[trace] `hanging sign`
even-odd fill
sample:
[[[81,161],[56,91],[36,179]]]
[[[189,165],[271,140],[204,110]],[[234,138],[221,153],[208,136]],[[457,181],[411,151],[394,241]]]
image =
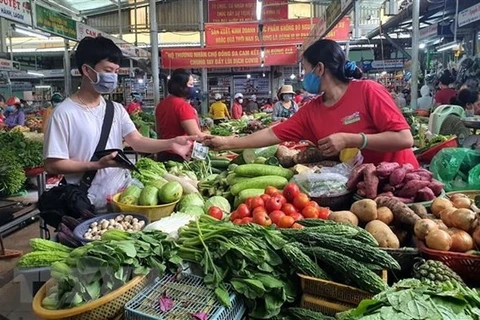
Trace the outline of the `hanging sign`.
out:
[[[253,22],[251,23],[209,24],[205,24],[205,41],[207,47],[230,46],[249,46],[254,45],[259,46],[262,44],[258,35],[259,34],[258,23]],[[309,34],[312,25],[310,19],[292,19],[287,20],[264,23],[263,32],[263,45],[294,44],[301,44]],[[315,24],[318,19],[314,19]]]
[[[458,17],[458,27],[462,27],[476,21],[480,20],[480,2],[466,9],[459,12]]]
[[[122,67],[118,69],[117,74],[121,76],[129,76],[131,71],[130,68],[126,67]],[[71,71],[71,75],[75,77],[80,77],[81,75],[78,69],[72,69]]]
[[[11,60],[3,59],[0,58],[0,70],[12,70],[14,69],[13,62]]]
[[[330,27],[333,23],[340,15],[342,11],[342,7],[341,2],[340,0],[332,0],[327,8],[325,12],[326,24],[327,27]]]
[[[389,60],[363,60],[361,63],[361,67],[364,72],[367,72],[373,70],[384,70],[399,69],[403,69],[404,65],[404,61],[401,59],[391,59]]]
[[[207,67],[211,68],[260,66],[262,62],[260,55],[260,48],[196,48],[194,49],[161,49],[161,56],[162,68],[170,69],[183,68],[200,68]],[[294,44],[289,46],[273,46],[265,48],[265,57],[264,61],[266,66],[275,65],[288,65],[297,63],[297,48]]]
[[[1,17],[30,26],[32,25],[31,5],[29,0],[2,0],[0,3],[0,17]]]
[[[348,17],[344,17],[324,38],[329,39],[337,41],[345,41],[349,39],[350,37],[350,18]]]
[[[213,23],[240,22],[256,20],[256,0],[244,0],[240,1],[236,0],[208,0],[208,21]],[[288,0],[263,0],[262,18],[264,21],[288,19]]]
[[[37,2],[35,5],[35,25],[37,28],[59,36],[68,39],[76,41],[77,39],[77,22],[69,17],[60,13],[47,8],[40,5]]]

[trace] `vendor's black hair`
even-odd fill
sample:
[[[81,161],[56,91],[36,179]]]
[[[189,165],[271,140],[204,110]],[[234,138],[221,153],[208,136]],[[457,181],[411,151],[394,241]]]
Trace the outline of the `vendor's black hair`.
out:
[[[184,69],[177,69],[173,71],[173,72],[169,81],[167,85],[168,89],[168,93],[178,97],[184,98],[188,98],[190,94],[188,87],[187,89],[187,84],[190,78],[191,74]]]
[[[326,39],[319,39],[304,51],[303,56],[314,68],[319,62],[323,63],[326,69],[328,69],[332,76],[345,83],[349,82],[350,78],[361,79],[363,75],[362,71],[357,67],[353,69],[346,68],[347,61],[343,50],[339,44],[332,40]]]
[[[467,104],[472,104],[476,102],[478,100],[479,96],[477,92],[473,90],[467,89],[463,89],[458,92],[458,94],[456,100],[457,104],[463,107],[464,108],[466,108]]]
[[[107,59],[108,61],[119,65],[122,59],[122,53],[119,47],[110,39],[99,36],[95,38],[91,37],[86,37],[82,39],[79,43],[75,53],[75,58],[78,70],[83,76],[83,72],[81,68],[85,63],[93,68],[101,61]]]

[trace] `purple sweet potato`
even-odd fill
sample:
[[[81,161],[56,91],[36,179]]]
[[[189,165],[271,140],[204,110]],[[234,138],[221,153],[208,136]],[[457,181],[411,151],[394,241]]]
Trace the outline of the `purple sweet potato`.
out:
[[[414,172],[414,173],[418,174],[421,178],[421,180],[427,181],[431,181],[433,177],[432,173],[429,171],[425,169],[419,169]]]
[[[412,180],[408,182],[407,182],[403,188],[396,193],[396,196],[403,198],[412,198],[416,196],[418,191],[423,188],[427,187],[430,183],[429,181],[416,180]]]
[[[400,167],[400,166],[398,163],[394,162],[381,162],[377,167],[377,176],[382,177],[387,177],[391,175],[394,170]]]
[[[390,176],[389,181],[390,185],[394,186],[398,185],[403,182],[404,179],[406,174],[406,170],[403,168],[398,168],[394,170]]]
[[[378,191],[379,179],[377,175],[376,174],[376,166],[370,163],[366,165],[365,169],[363,170],[364,180],[366,184],[366,197],[371,199],[375,199],[377,197]]]
[[[366,197],[366,190],[364,189],[357,189],[357,192],[356,192],[358,196],[362,197]]]
[[[416,196],[416,200],[421,202],[422,201],[430,201],[434,199],[435,197],[435,195],[433,191],[428,187],[424,187],[418,191]]]
[[[394,197],[394,196],[393,192],[389,191],[388,192],[384,192],[378,195],[378,197]]]
[[[404,201],[409,200],[411,203],[411,199],[402,199],[395,197],[379,197],[375,200],[378,207],[387,207],[391,210],[394,215],[394,218],[397,223],[405,224],[413,227],[418,220],[421,218],[413,212],[410,208],[408,208]]]
[[[397,200],[398,200],[403,203],[406,204],[410,204],[414,202],[414,199],[412,198],[396,197],[392,197]]]
[[[408,163],[407,163],[402,166],[406,171],[408,173],[413,172],[415,168],[414,167],[412,164]]]
[[[416,173],[407,173],[405,176],[405,177],[404,181],[407,182],[413,180],[422,180],[420,175],[419,175]]]
[[[366,190],[366,185],[365,181],[360,181],[357,185],[357,189],[359,190],[361,189]]]
[[[433,192],[435,196],[439,196],[441,194],[444,187],[444,184],[437,180],[433,179],[428,186]]]
[[[355,189],[360,181],[362,181],[363,177],[363,171],[367,165],[366,164],[362,164],[353,168],[352,172],[350,174],[349,180],[348,180],[346,185],[349,190]]]

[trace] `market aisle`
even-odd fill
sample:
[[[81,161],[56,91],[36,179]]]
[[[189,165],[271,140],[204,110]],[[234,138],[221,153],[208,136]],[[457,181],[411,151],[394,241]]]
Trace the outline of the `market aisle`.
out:
[[[18,276],[14,278],[14,268],[19,258],[7,260],[0,260],[0,320],[8,319],[9,320],[24,320],[37,319],[33,314],[31,310],[31,297],[22,286],[23,275]],[[38,223],[34,223],[8,236],[4,240],[5,246],[10,249],[21,250],[25,253],[30,251],[29,242],[29,238],[34,238],[39,236],[39,227]]]

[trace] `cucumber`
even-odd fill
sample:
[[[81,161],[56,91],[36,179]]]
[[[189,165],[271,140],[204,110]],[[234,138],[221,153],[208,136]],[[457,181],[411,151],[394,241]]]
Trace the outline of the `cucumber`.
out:
[[[242,155],[244,163],[253,163],[257,157],[262,157],[267,159],[275,155],[278,149],[278,145],[272,145],[274,146],[263,147],[265,148],[251,149],[247,149],[243,151]]]
[[[210,160],[211,165],[213,168],[222,169],[227,169],[230,164],[230,160],[229,160],[225,158],[214,158]]]
[[[289,180],[293,177],[294,173],[292,170],[279,167],[261,164],[247,164],[238,166],[235,170],[235,174],[238,176],[245,177],[274,176],[278,176],[283,177]]]
[[[248,179],[247,181],[240,182],[236,184],[231,187],[231,193],[234,195],[238,195],[242,191],[246,189],[264,189],[269,186],[272,186],[279,189],[283,189],[288,182],[286,178],[279,176],[256,176],[258,177]]]
[[[227,182],[229,186],[232,186],[240,182],[246,181],[250,179],[246,177],[239,177],[234,173],[230,173],[227,177]]]
[[[258,189],[254,188],[256,189],[247,189],[243,190],[238,194],[239,202],[242,203],[248,198],[259,196],[263,194],[264,194],[264,189]]]

